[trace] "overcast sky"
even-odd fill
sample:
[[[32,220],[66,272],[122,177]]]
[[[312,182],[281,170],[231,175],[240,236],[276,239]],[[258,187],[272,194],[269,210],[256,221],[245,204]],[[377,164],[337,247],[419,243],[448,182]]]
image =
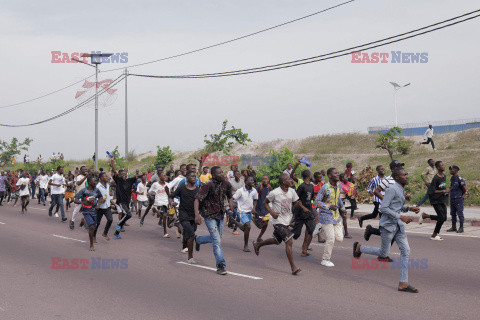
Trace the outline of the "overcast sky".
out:
[[[204,134],[218,131],[224,119],[247,132],[255,142],[283,138],[297,138],[342,132],[366,132],[368,126],[393,124],[393,89],[389,81],[412,84],[398,92],[399,123],[460,119],[479,117],[480,86],[479,61],[480,18],[417,38],[389,45],[369,52],[428,52],[428,64],[352,64],[350,56],[283,70],[250,75],[209,79],[168,80],[128,77],[129,147],[139,153],[154,150],[156,145],[169,145],[175,150],[190,150],[202,147]],[[0,75],[0,107],[37,97],[68,85],[94,73],[94,69],[86,65],[51,63],[51,51],[74,52],[128,52],[128,64],[101,64],[100,70],[123,67],[180,53],[240,36],[327,8],[343,1],[245,1],[35,1],[0,1],[0,56],[2,63]],[[407,31],[477,9],[479,0],[445,1],[366,1],[358,0],[350,4],[283,27],[232,43],[183,57],[129,69],[133,73],[165,75],[216,72],[267,65],[326,53]],[[31,137],[34,141],[28,154],[35,158],[40,153],[46,158],[53,152],[63,152],[68,160],[91,157],[94,151],[94,109],[89,105],[52,122],[25,128],[0,128],[0,139]],[[80,84],[45,98],[18,106],[0,109],[0,122],[10,124],[30,123],[58,114],[76,104],[75,94],[82,89]],[[118,145],[124,151],[124,82],[117,88],[115,102],[100,109],[100,133],[99,152],[101,156]],[[122,71],[100,73],[99,80],[115,79]]]

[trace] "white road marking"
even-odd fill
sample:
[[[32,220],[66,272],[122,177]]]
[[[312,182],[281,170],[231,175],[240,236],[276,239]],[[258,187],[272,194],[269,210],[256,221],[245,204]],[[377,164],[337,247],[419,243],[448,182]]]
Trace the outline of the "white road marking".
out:
[[[64,239],[72,240],[84,243],[88,241],[80,240],[76,239],[62,236],[54,234],[52,234],[52,236]]]
[[[216,269],[211,267],[204,266],[196,264],[189,264],[185,262],[181,261],[178,262],[178,264],[184,264],[184,265],[196,267],[214,271],[216,271]],[[236,273],[228,271],[227,270],[227,274],[242,277],[248,278],[256,280],[260,280],[264,278],[258,277]]]
[[[5,223],[1,222],[0,223],[0,224],[5,225]]]

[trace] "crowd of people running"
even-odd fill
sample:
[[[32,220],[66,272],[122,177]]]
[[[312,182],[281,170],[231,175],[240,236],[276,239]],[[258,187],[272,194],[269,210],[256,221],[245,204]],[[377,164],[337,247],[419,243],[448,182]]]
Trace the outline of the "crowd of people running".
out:
[[[0,207],[4,201],[15,206],[20,202],[21,213],[27,213],[30,198],[45,206],[50,196],[48,215],[58,217],[59,210],[63,222],[69,221],[69,228],[74,230],[77,217],[80,221],[79,226],[88,230],[90,250],[94,251],[98,230],[105,216],[102,238],[110,242],[109,232],[113,221],[113,214],[119,214],[113,235],[115,239],[122,239],[121,235],[133,215],[138,217],[140,228],[150,212],[158,220],[158,224],[163,230],[163,238],[170,238],[169,230],[174,230],[177,239],[183,236],[181,251],[187,255],[187,263],[196,264],[192,254],[208,242],[212,244],[218,274],[223,275],[227,274],[221,242],[224,227],[232,228],[232,234],[239,235],[239,229],[243,234],[243,251],[258,254],[263,246],[285,244],[287,258],[294,276],[302,270],[294,262],[292,242],[302,236],[303,225],[305,229],[300,255],[308,258],[312,239],[325,244],[321,265],[333,268],[332,255],[334,244],[352,236],[348,232],[347,209],[350,209],[350,219],[357,219],[361,229],[365,221],[380,216],[379,229],[367,224],[363,240],[368,241],[373,234],[381,237],[381,248],[376,248],[362,245],[358,242],[353,243],[353,256],[357,258],[363,253],[373,255],[386,262],[392,261],[388,255],[393,242],[397,242],[400,249],[401,274],[398,290],[409,292],[419,291],[408,283],[408,265],[410,251],[404,225],[413,221],[412,216],[402,215],[409,210],[419,215],[419,206],[429,199],[437,215],[420,214],[419,224],[425,219],[437,220],[431,240],[441,241],[440,230],[447,217],[447,204],[450,196],[452,226],[447,232],[464,232],[463,199],[465,192],[465,182],[458,174],[460,169],[454,165],[449,167],[451,176],[449,189],[446,180],[446,165],[441,161],[428,160],[428,166],[422,174],[422,178],[428,188],[426,196],[415,205],[408,206],[404,204],[411,198],[403,189],[408,183],[408,174],[404,168],[404,163],[393,161],[389,167],[391,174],[387,175],[384,166],[376,166],[377,175],[368,184],[367,190],[372,198],[374,209],[371,214],[355,217],[354,212],[357,207],[356,198],[358,194],[356,176],[351,163],[347,164],[344,173],[335,168],[311,173],[310,169],[297,170],[301,164],[300,160],[293,166],[289,163],[284,172],[278,176],[278,188],[271,188],[269,175],[258,176],[251,166],[241,171],[234,163],[226,173],[218,166],[197,168],[196,164],[182,164],[176,171],[172,164],[168,170],[158,165],[155,172],[131,173],[126,170],[117,170],[115,160],[110,158],[111,172],[99,171],[82,166],[64,175],[64,168],[60,167],[54,172],[41,171],[36,173],[19,170],[15,172],[2,171],[0,177]],[[256,239],[250,244],[250,232],[253,224],[261,231]],[[204,222],[209,233],[197,236],[197,226]],[[264,237],[270,223],[274,232],[270,238]],[[65,214],[71,207],[73,212],[69,220]],[[460,223],[457,230],[457,215]]]

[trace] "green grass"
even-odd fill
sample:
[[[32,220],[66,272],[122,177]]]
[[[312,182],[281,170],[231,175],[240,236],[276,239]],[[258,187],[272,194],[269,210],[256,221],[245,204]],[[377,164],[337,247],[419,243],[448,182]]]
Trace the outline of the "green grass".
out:
[[[368,165],[373,169],[378,165],[383,165],[388,169],[390,159],[385,151],[375,149],[376,135],[372,135],[357,133],[345,133],[310,137],[293,141],[285,141],[277,140],[260,143],[255,143],[256,147],[244,153],[250,153],[254,155],[267,155],[270,149],[278,149],[283,145],[293,151],[296,157],[304,155],[308,155],[312,161],[312,172],[335,167],[343,171],[347,162],[352,162],[354,170],[359,172]],[[480,182],[480,171],[477,166],[480,159],[480,128],[456,133],[439,134],[434,137],[438,150],[434,153],[430,146],[419,146],[420,137],[407,138],[414,142],[410,153],[406,155],[394,155],[395,159],[404,162],[409,173],[411,182],[408,189],[415,201],[419,200],[426,191],[419,174],[427,167],[427,160],[431,158],[444,161],[447,166],[456,165],[460,167],[460,175],[466,180],[469,194],[465,201],[467,205],[480,205],[480,187],[476,187]],[[143,159],[126,162],[130,171],[139,170],[143,172],[154,163],[154,155]],[[175,164],[194,162],[191,152],[182,152],[176,154]],[[68,161],[67,169],[72,170],[83,164],[93,168],[93,161],[89,159],[77,161]],[[108,164],[106,160],[99,160],[99,166],[108,170]],[[23,164],[21,163],[14,166],[8,166],[4,168],[9,170],[22,168]],[[237,155],[233,151],[231,155]]]

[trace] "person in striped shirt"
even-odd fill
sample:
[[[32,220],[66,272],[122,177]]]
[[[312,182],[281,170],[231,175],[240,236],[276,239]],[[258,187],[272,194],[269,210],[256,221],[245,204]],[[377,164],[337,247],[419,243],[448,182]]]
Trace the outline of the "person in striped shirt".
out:
[[[374,208],[373,212],[370,214],[358,217],[358,220],[360,227],[363,227],[363,221],[366,220],[371,219],[375,219],[379,214],[379,208],[381,200],[378,196],[374,195],[374,192],[380,184],[381,182],[385,177],[385,168],[381,165],[380,165],[376,167],[377,175],[377,176],[371,179],[367,188],[367,192],[373,197],[372,200],[373,200]],[[384,193],[382,190],[381,194],[384,195]]]
[[[383,200],[383,196],[388,188],[396,183],[393,177],[391,175],[384,178],[379,184],[373,193],[377,197],[381,200]],[[380,229],[372,227],[371,225],[367,225],[365,230],[364,237],[367,242],[372,234],[380,236]],[[397,168],[403,168],[404,164],[396,160],[395,160],[390,163],[390,168],[392,172]],[[391,258],[387,256],[388,257],[379,257],[378,259],[381,261],[393,262]],[[406,194],[405,197],[406,200],[410,200],[410,196]],[[381,211],[379,211],[381,217]]]

